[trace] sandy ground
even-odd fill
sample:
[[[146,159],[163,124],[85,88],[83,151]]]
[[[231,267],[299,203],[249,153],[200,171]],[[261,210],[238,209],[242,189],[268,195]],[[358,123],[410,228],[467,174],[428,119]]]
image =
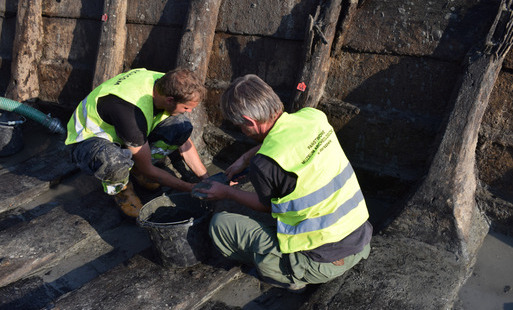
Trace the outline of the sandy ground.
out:
[[[513,310],[513,238],[492,232],[486,236],[484,243],[478,255],[477,261],[472,274],[460,291],[459,295],[460,301],[458,306],[465,310]]]

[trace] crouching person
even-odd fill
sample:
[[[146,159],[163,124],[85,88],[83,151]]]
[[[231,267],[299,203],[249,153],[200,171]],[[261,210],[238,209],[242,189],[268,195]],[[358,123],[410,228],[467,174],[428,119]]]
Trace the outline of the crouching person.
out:
[[[130,172],[140,184],[150,189],[155,189],[162,185],[180,191],[191,191],[194,184],[182,180],[153,164],[155,160],[166,156],[178,149],[185,162],[200,179],[208,177],[207,171],[200,158],[194,145],[189,137],[193,128],[185,113],[193,110],[204,98],[206,89],[192,71],[178,68],[165,74],[144,69],[135,69],[121,74],[103,83],[93,90],[78,106],[67,125],[68,136],[65,143],[70,146],[72,160],[85,172],[101,180],[105,192],[113,197],[124,214],[130,217],[137,217],[143,205],[135,193],[129,180]]]
[[[230,199],[255,210],[270,213],[275,220],[275,224],[267,225],[246,216],[224,212],[215,214],[210,223],[210,235],[216,247],[224,256],[242,263],[255,266],[262,280],[295,291],[301,290],[308,284],[325,283],[341,275],[369,255],[372,226],[368,221],[368,211],[355,174],[338,141],[336,135],[323,112],[313,108],[306,108],[291,114],[284,112],[282,102],[270,87],[256,75],[247,75],[234,80],[222,96],[221,107],[225,118],[241,128],[243,133],[261,143],[236,160],[225,172],[229,179],[249,165],[249,177],[256,192],[248,192],[216,182],[209,181],[211,188],[198,190],[206,194],[208,200]]]

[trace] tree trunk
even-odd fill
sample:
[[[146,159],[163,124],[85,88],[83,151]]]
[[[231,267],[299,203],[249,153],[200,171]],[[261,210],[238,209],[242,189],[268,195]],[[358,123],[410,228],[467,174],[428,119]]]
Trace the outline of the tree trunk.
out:
[[[107,80],[122,72],[127,32],[126,27],[127,1],[123,0],[105,0],[102,21],[102,28],[98,50],[92,88],[96,87]]]
[[[38,97],[39,93],[38,63],[42,54],[42,38],[43,34],[42,25],[42,0],[19,0],[16,19],[15,38],[13,45],[13,57],[11,73],[11,77],[6,92],[5,97],[21,102]]]
[[[204,83],[207,73],[210,54],[212,48],[221,0],[191,0],[189,7],[188,14],[178,52],[176,61],[177,67],[183,67],[194,71]],[[203,157],[209,154],[203,154],[206,150],[205,144],[202,138],[203,132],[203,125],[206,124],[207,116],[203,105],[196,107],[190,115],[191,121],[194,127],[193,133],[191,138]]]

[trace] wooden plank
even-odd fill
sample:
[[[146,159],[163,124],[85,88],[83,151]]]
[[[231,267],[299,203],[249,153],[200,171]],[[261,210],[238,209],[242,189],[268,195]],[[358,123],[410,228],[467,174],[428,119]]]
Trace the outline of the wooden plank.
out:
[[[13,209],[26,202],[38,196],[49,189],[51,185],[58,183],[61,178],[77,170],[77,168],[70,160],[66,160],[69,156],[65,150],[61,149],[55,149],[39,156],[34,157],[13,167],[6,168],[0,171],[0,187],[2,190],[0,193],[0,213]]]
[[[56,206],[47,213],[28,222],[12,226],[0,232],[0,255],[2,259],[0,263],[0,287],[4,286],[42,270],[46,270],[61,260],[67,258],[70,254],[82,250],[93,254],[96,250],[87,248],[87,244],[84,240],[98,237],[104,231],[118,225],[121,221],[118,210],[112,207],[113,201],[103,193],[94,191],[80,199],[63,202],[56,202]]]
[[[298,82],[305,85],[306,89],[297,91],[291,106],[287,110],[296,111],[304,107],[316,107],[322,97],[326,83],[331,62],[330,59],[331,48],[335,35],[338,18],[341,10],[342,0],[331,0],[327,1],[322,1],[317,10],[315,16],[310,16],[310,20],[305,37],[303,50],[304,54],[301,72]]]
[[[179,310],[186,309],[199,309],[204,302],[214,293],[228,283],[241,275],[240,269],[236,267],[230,269],[218,268],[208,265],[202,264],[186,269],[175,269],[165,268],[142,256],[138,255],[131,259],[126,264],[120,265],[90,282],[81,288],[63,297],[55,302],[55,307],[62,310],[69,309],[171,309]]]
[[[0,309],[13,309],[36,310],[43,309],[49,303],[48,300],[52,300],[60,296],[60,292],[57,290],[49,286],[39,277],[34,277],[27,279],[18,281],[15,285],[11,285],[0,287]]]
[[[187,19],[184,26],[183,35],[178,50],[176,63],[177,67],[185,67],[195,72],[200,78],[204,82],[206,78],[210,55],[212,48],[221,0],[192,0],[190,2]],[[202,139],[203,131],[203,126],[207,121],[207,116],[203,104],[192,111],[189,116],[194,127],[194,130],[191,137],[197,149],[201,152],[206,151],[205,145]],[[209,155],[201,153],[202,157]]]
[[[75,239],[76,243],[68,249],[64,249],[64,253],[54,254],[53,260],[48,259],[48,265],[42,265],[40,271],[33,275],[0,288],[0,309],[42,309],[60,296],[77,289],[100,275],[122,263],[137,254],[151,247],[151,242],[146,231],[128,222],[122,222],[120,226],[108,231],[93,232],[85,239]],[[51,257],[47,253],[45,257]],[[58,240],[62,242],[62,237]]]
[[[11,76],[6,92],[5,97],[21,102],[38,97],[39,93],[38,64],[42,54],[42,40],[43,36],[42,21],[42,0],[19,0],[16,21],[15,39],[13,45]]]
[[[369,258],[363,261],[342,276],[322,285],[312,295],[307,304],[303,306],[301,310],[332,309],[454,309],[452,305],[464,278],[461,274],[464,270],[456,259],[454,254],[446,251],[442,251],[430,245],[405,237],[375,235],[371,240],[372,249]]]
[[[102,29],[99,44],[94,76],[93,81],[92,88],[94,88],[110,78],[122,72],[127,32],[126,27],[127,1],[123,0],[105,0],[102,18]]]

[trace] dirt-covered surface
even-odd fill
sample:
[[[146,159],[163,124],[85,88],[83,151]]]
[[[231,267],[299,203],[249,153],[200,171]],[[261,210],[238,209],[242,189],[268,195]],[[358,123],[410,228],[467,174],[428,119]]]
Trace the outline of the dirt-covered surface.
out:
[[[75,171],[60,168],[69,159],[58,155],[59,164],[54,166],[62,177],[56,181],[40,180],[23,184],[32,194],[19,200],[15,197],[6,198],[12,203],[0,216],[0,309],[205,309],[353,309],[511,309],[513,302],[512,284],[513,274],[513,241],[495,233],[486,238],[474,269],[462,263],[456,255],[404,236],[386,232],[373,236],[371,257],[341,277],[323,285],[311,285],[300,295],[266,284],[254,277],[251,268],[234,265],[218,255],[208,244],[204,247],[208,254],[199,264],[188,268],[167,268],[162,265],[147,231],[133,221],[123,218],[110,197],[102,193],[101,187],[94,178]],[[39,158],[45,158],[59,138],[48,134],[36,126],[29,128],[25,149],[14,157],[2,158],[2,175],[11,179],[15,188],[17,178],[24,178],[15,167],[24,167],[26,172],[39,168],[33,164]],[[217,210],[230,210],[268,219],[266,215],[252,213],[230,202],[224,202],[216,205]],[[145,192],[136,187],[145,202],[163,192]],[[220,167],[211,165],[211,172],[219,171]],[[243,183],[243,187],[250,189],[249,183]]]
[[[490,232],[486,237],[478,255],[476,264],[470,277],[465,284],[460,290],[459,295],[460,300],[455,303],[455,309],[468,310],[490,309],[505,310],[513,310],[513,238],[494,232]]]
[[[161,265],[146,230],[121,216],[110,197],[104,195],[97,180],[81,173],[70,163],[60,139],[38,125],[24,124],[25,149],[15,155],[0,160],[0,309],[35,309],[48,308],[71,309],[340,309],[512,309],[511,240],[501,235],[488,235],[478,256],[467,260],[431,241],[437,238],[459,241],[440,227],[439,221],[452,225],[453,214],[450,208],[439,217],[430,203],[419,203],[414,210],[398,220],[393,218],[426,174],[452,105],[451,98],[469,50],[480,47],[497,13],[500,1],[466,0],[404,1],[386,0],[360,1],[351,22],[339,30],[333,47],[325,93],[318,107],[325,111],[358,175],[376,230],[370,257],[342,277],[324,285],[310,286],[303,295],[295,295],[259,282],[248,269],[233,265],[213,253],[201,263],[188,269],[169,269]],[[220,9],[206,79],[209,92],[205,105],[209,119],[203,139],[215,160],[233,161],[251,142],[226,134],[218,104],[220,94],[233,78],[249,73],[258,74],[271,85],[286,103],[295,93],[303,50],[304,32],[309,15],[314,13],[318,0],[224,0]],[[42,46],[28,50],[43,50],[37,66],[39,99],[62,111],[66,121],[80,100],[89,92],[97,55],[98,40],[102,29],[102,2],[78,0],[57,1],[43,0]],[[509,54],[500,73],[479,130],[475,164],[479,180],[476,214],[487,218],[496,232],[512,234],[513,153],[512,82],[513,54]],[[132,1],[128,2],[126,50],[123,59],[124,69],[143,67],[160,71],[173,68],[189,1]],[[17,1],[0,0],[1,62],[0,90],[5,90],[13,67]],[[136,187],[145,203],[165,191],[148,192]],[[217,207],[245,213],[243,208],[223,203]],[[488,227],[482,227],[478,234],[470,234],[479,244]],[[351,1],[344,1],[344,11]]]

